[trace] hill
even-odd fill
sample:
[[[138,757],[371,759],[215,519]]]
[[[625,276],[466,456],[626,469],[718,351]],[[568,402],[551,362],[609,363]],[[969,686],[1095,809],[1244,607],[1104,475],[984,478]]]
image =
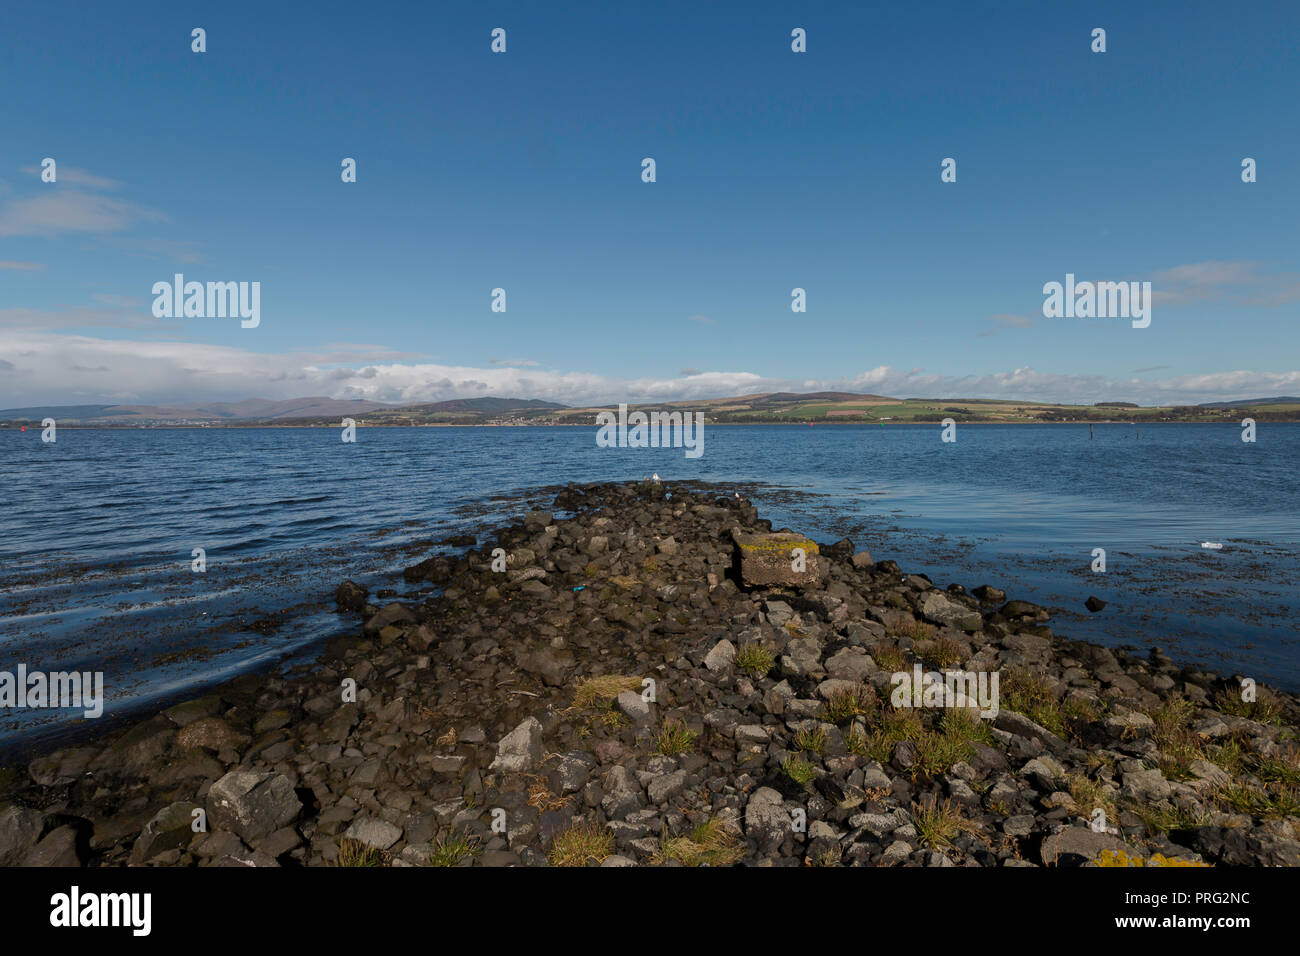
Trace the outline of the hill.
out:
[[[635,411],[698,411],[709,424],[762,424],[785,423],[868,424],[938,423],[947,418],[968,423],[1021,423],[1072,422],[1089,423],[1228,422],[1251,416],[1258,421],[1300,421],[1300,399],[1276,398],[1182,406],[1141,406],[1125,401],[1102,401],[1087,406],[1010,399],[896,398],[867,393],[823,391],[808,393],[784,392],[630,405]],[[59,424],[109,426],[336,426],[347,416],[366,426],[456,425],[591,425],[598,411],[616,409],[616,405],[570,407],[551,401],[486,396],[427,403],[399,404],[317,397],[281,400],[251,399],[228,403],[200,403],[171,406],[135,405],[79,405],[27,407],[0,411],[0,424],[31,424],[52,416]]]
[[[1203,403],[1197,407],[1210,408],[1237,408],[1251,406],[1286,405],[1300,405],[1300,397],[1276,397],[1269,398],[1208,403]]]

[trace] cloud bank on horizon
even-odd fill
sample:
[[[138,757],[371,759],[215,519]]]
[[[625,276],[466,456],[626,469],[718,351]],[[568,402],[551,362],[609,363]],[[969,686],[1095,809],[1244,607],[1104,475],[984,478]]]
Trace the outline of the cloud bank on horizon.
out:
[[[0,354],[14,358],[0,364],[0,408],[55,404],[172,404],[208,401],[236,401],[251,397],[285,399],[314,395],[405,404],[490,396],[553,401],[574,406],[702,400],[765,392],[851,391],[896,397],[995,398],[1083,404],[1122,400],[1147,405],[1186,404],[1300,392],[1300,371],[1274,373],[1240,370],[1157,379],[1145,376],[1155,369],[1135,369],[1123,377],[1046,373],[1028,366],[979,375],[948,376],[917,368],[903,370],[885,365],[848,375],[826,379],[769,377],[746,371],[689,371],[670,377],[617,377],[585,371],[543,369],[528,361],[479,367],[401,360],[408,354],[376,346],[340,345],[318,352],[264,354],[223,346],[0,331]]]

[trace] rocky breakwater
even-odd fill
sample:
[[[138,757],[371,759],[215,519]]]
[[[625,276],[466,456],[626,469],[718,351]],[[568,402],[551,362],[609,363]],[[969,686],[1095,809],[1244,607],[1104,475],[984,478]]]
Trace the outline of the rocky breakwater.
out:
[[[283,675],[249,675],[97,743],[66,748],[0,774],[0,865],[965,865],[1182,864],[1293,865],[1300,861],[1296,698],[1260,687],[1243,699],[1241,681],[1178,665],[1162,653],[1112,650],[1054,635],[1047,611],[989,587],[944,589],[842,542],[821,546],[789,531],[777,535],[744,498],[705,486],[649,483],[568,487],[548,512],[536,511],[460,555],[435,556],[405,571],[417,597],[377,607],[350,581],[337,590],[340,611],[363,619],[357,634],[332,640],[318,664]],[[899,675],[951,671],[998,677],[996,707],[988,699],[898,694]]]

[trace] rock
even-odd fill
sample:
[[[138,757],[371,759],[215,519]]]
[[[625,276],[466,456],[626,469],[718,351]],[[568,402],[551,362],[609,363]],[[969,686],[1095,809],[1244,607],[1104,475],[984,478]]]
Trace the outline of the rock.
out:
[[[1171,786],[1158,768],[1149,770],[1133,771],[1123,774],[1123,783],[1120,797],[1142,803],[1153,803],[1167,798],[1171,792]]]
[[[619,740],[606,738],[599,741],[594,745],[593,750],[598,761],[602,764],[608,764],[615,763],[625,755],[626,749]]]
[[[525,595],[540,601],[547,601],[552,597],[554,592],[546,585],[538,580],[530,580],[523,583],[520,587],[520,592]]]
[[[583,789],[596,765],[596,759],[589,753],[574,751],[565,754],[560,760],[556,768],[556,774],[560,794],[574,793]]]
[[[875,763],[865,769],[863,780],[861,785],[864,790],[889,790],[892,782],[887,774]]]
[[[1249,830],[1237,827],[1208,826],[1196,830],[1195,849],[1207,861],[1219,866],[1247,866],[1294,867],[1300,856],[1300,842],[1277,831],[1268,831],[1262,827]]]
[[[0,812],[0,867],[16,866],[37,843],[44,827],[44,815],[38,811],[18,806],[9,806]]]
[[[629,814],[642,808],[643,804],[641,787],[631,772],[623,765],[615,765],[604,776],[602,781],[603,797],[600,805],[609,818],[617,820],[625,818]]]
[[[744,747],[762,745],[766,745],[770,739],[770,733],[764,726],[757,724],[737,726],[734,731],[734,738],[738,746]]]
[[[213,831],[208,833],[204,839],[194,841],[194,854],[203,859],[215,858],[219,859],[228,856],[248,852],[248,848],[234,834],[227,831]]]
[[[789,533],[748,534],[735,530],[732,535],[740,560],[741,577],[745,585],[753,587],[778,585],[804,587],[816,585],[824,578],[826,571],[816,543],[801,535]],[[802,557],[795,554],[796,549],[802,549]]]
[[[507,577],[512,583],[522,583],[528,581],[545,579],[548,573],[543,569],[535,566],[509,570]]]
[[[189,723],[177,733],[176,744],[181,750],[199,748],[217,752],[228,749],[235,750],[241,748],[249,742],[247,735],[236,733],[226,721],[219,717],[211,716],[200,718]]]
[[[531,771],[539,764],[542,756],[542,725],[535,717],[529,716],[499,742],[497,755],[488,770],[506,773],[518,773]]]
[[[734,663],[736,655],[736,648],[729,640],[723,639],[716,644],[705,657],[704,662],[705,666],[711,673],[718,674],[729,672]]]
[[[529,511],[524,520],[524,525],[526,529],[535,533],[542,531],[553,522],[553,516],[552,512],[541,510]]]
[[[466,757],[458,754],[434,754],[431,759],[430,767],[436,774],[460,774],[466,763]]]
[[[89,770],[93,773],[104,771],[116,772],[129,777],[150,777],[155,774],[172,747],[176,734],[175,725],[167,718],[161,715],[156,716],[134,726],[102,752],[90,763]]]
[[[1230,775],[1216,765],[1208,761],[1199,759],[1191,761],[1188,768],[1194,779],[1210,789],[1216,789],[1229,783],[1231,779]]]
[[[912,848],[909,844],[900,840],[896,840],[888,846],[881,857],[880,866],[894,866],[904,862],[911,856]]]
[[[165,851],[187,847],[196,835],[193,826],[195,820],[194,811],[200,808],[197,804],[187,801],[181,801],[169,805],[158,812],[146,825],[132,848],[131,859],[134,864],[144,863]]]
[[[265,868],[278,867],[279,863],[268,854],[260,850],[239,850],[219,858],[213,865],[220,867],[260,867]]]
[[[84,865],[88,854],[84,839],[76,826],[67,825],[56,828],[44,836],[22,859],[18,865],[25,867],[79,867]]]
[[[903,740],[896,743],[892,752],[891,765],[900,770],[904,771],[908,770],[914,765],[917,758],[917,747],[911,740]]]
[[[834,543],[821,548],[821,553],[831,560],[838,561],[849,561],[852,557],[854,553],[854,545],[850,538],[845,537]]]
[[[1079,858],[1076,862],[1095,859],[1106,850],[1123,852],[1131,856],[1135,854],[1133,848],[1120,839],[1108,833],[1094,831],[1089,828],[1070,826],[1045,838],[1040,849],[1042,862],[1046,866],[1059,865],[1071,862],[1071,857]]]
[[[788,643],[785,654],[780,660],[782,671],[792,677],[819,677],[825,672],[821,664],[822,644],[814,638],[796,638]]]
[[[1004,832],[1010,836],[1020,838],[1026,837],[1033,831],[1035,824],[1035,817],[1030,814],[1020,814],[1008,817],[1004,820],[1003,825]]]
[[[43,786],[58,786],[72,782],[84,776],[88,767],[98,752],[93,748],[76,748],[65,750],[60,750],[34,760],[29,764],[28,771],[34,781]]]
[[[942,592],[935,590],[925,592],[920,600],[919,609],[922,617],[931,622],[943,626],[954,626],[966,631],[974,631],[980,628],[983,619],[980,613],[950,599]]]
[[[1031,740],[1038,739],[1045,746],[1054,752],[1061,753],[1068,749],[1064,741],[1029,718],[1012,710],[1001,709],[993,720],[993,727]]]
[[[252,842],[288,824],[297,818],[302,806],[290,782],[283,774],[271,772],[260,773],[239,770],[228,773],[212,784],[207,796],[207,810],[210,827],[229,830],[241,837],[245,842]]]
[[[542,648],[526,654],[519,659],[519,665],[522,670],[540,677],[546,685],[556,687],[562,686],[566,683],[567,677],[573,666],[571,656],[566,657],[549,648]]]
[[[615,701],[616,707],[636,724],[643,724],[652,720],[652,711],[650,703],[644,700],[641,694],[635,691],[626,691],[619,693]]]
[[[776,627],[783,627],[794,615],[793,609],[787,602],[776,600],[767,600],[764,605],[768,622]]]
[[[682,791],[686,777],[685,771],[678,770],[653,778],[647,785],[646,790],[651,803],[656,805],[663,804]]]
[[[1112,714],[1106,718],[1103,725],[1112,738],[1125,740],[1151,736],[1155,729],[1155,721],[1145,713],[1131,711],[1123,714]]]
[[[353,822],[344,833],[345,838],[355,840],[368,847],[382,851],[387,850],[400,840],[403,832],[401,828],[385,820],[367,816]]]
[[[854,681],[840,678],[832,678],[820,682],[816,688],[816,695],[824,700],[829,701],[837,694],[851,694],[857,692],[861,685]]]
[[[1033,778],[1039,790],[1049,792],[1059,789],[1065,782],[1065,773],[1062,767],[1049,757],[1045,756],[1029,760],[1021,769],[1021,775]]]
[[[363,611],[367,602],[368,593],[367,589],[349,580],[345,580],[337,588],[334,595],[337,607],[340,611],[355,612]]]
[[[1100,611],[1106,606],[1107,602],[1094,596],[1089,596],[1085,602],[1085,607],[1091,612],[1095,613]]]
[[[999,611],[1005,618],[1032,617],[1037,621],[1044,622],[1050,619],[1050,615],[1044,608],[1026,601],[1018,600],[1013,600],[1004,605]]]
[[[881,837],[891,832],[898,827],[899,822],[893,814],[882,814],[862,813],[853,816],[848,821],[850,826],[857,830],[864,830],[871,833],[877,837]]]
[[[1191,729],[1202,739],[1213,740],[1229,735],[1231,731],[1226,722],[1217,716],[1209,716],[1194,722]]]
[[[745,825],[746,835],[757,842],[761,850],[769,852],[782,842],[791,829],[791,818],[784,808],[784,799],[778,791],[768,787],[759,787],[750,798],[745,808]]]
[[[871,554],[867,551],[861,551],[852,555],[851,562],[853,567],[858,569],[869,568],[874,564]]]
[[[363,632],[368,635],[378,634],[385,627],[396,624],[409,625],[417,623],[415,615],[399,602],[391,602],[364,622]]]
[[[833,678],[854,682],[864,682],[876,668],[871,657],[859,648],[845,647],[826,660],[825,666],[828,674]]]

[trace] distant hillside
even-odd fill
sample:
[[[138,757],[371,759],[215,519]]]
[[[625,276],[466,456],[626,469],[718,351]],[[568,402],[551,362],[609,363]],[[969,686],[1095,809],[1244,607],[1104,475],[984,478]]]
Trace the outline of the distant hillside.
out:
[[[797,404],[820,401],[837,402],[855,402],[872,401],[889,402],[895,399],[873,394],[830,391],[808,393],[795,393],[783,392],[752,396],[750,404],[754,405]],[[727,398],[719,401],[732,401]]]
[[[115,407],[110,405],[66,405],[62,406],[38,406],[0,410],[0,420],[25,422],[40,421],[47,417],[53,418],[57,421],[87,420],[102,414],[105,410]]]
[[[435,403],[402,406],[395,410],[410,411],[480,412],[487,413],[496,413],[524,409],[561,409],[569,407],[562,404],[540,400],[528,400],[487,397],[480,398],[451,400]]]
[[[1238,408],[1252,406],[1283,405],[1300,405],[1300,397],[1274,397],[1259,399],[1206,403],[1196,406],[1203,408]]]
[[[673,410],[702,413],[709,424],[930,424],[951,420],[970,423],[1094,423],[1228,422],[1250,417],[1259,422],[1300,421],[1300,399],[1278,398],[1181,406],[1139,406],[1125,401],[1105,401],[1086,406],[1034,401],[951,398],[894,398],[868,393],[825,391],[802,394],[785,392],[629,405],[640,412]],[[30,407],[0,411],[0,425],[37,423],[49,416],[60,424],[126,426],[200,425],[205,426],[336,426],[347,416],[364,426],[513,425],[593,425],[598,411],[614,409],[616,404],[576,407],[535,399],[483,397],[404,405],[312,397],[277,401],[253,398],[238,402],[159,406],[137,405],[78,405]]]

